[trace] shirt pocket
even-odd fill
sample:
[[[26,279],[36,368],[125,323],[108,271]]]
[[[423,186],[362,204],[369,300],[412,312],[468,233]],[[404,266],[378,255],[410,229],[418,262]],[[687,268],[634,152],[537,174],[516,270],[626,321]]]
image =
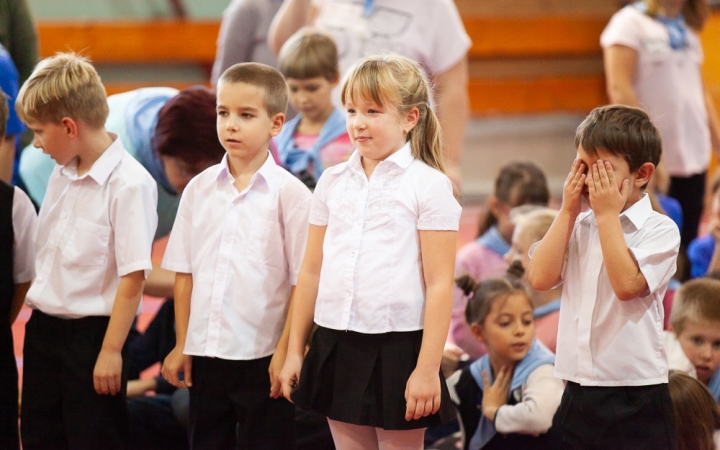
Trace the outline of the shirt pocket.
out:
[[[75,222],[74,228],[68,241],[62,248],[63,255],[69,265],[90,266],[101,266],[107,264],[111,231],[111,227],[94,223],[82,218],[78,218]]]
[[[250,230],[248,234],[248,242],[246,248],[248,261],[252,263],[258,263],[265,267],[276,269],[285,269],[284,244],[284,239],[279,223],[260,219],[252,219],[250,225]]]

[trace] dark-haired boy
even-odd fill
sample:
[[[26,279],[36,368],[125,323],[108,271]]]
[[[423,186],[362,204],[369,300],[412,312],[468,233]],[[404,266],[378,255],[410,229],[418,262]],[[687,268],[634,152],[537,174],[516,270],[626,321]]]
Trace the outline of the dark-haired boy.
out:
[[[667,386],[668,364],[663,345],[663,297],[675,269],[680,240],[679,230],[670,218],[653,211],[648,197],[643,191],[653,174],[661,154],[661,137],[643,110],[623,106],[613,105],[594,109],[576,131],[577,157],[565,182],[561,209],[545,237],[531,248],[530,283],[542,291],[563,283],[560,313],[555,376],[568,382],[553,424],[554,431],[560,438],[557,449],[674,449],[677,445],[672,406]],[[582,211],[584,198],[590,208]]]
[[[270,66],[254,63],[242,63],[228,68],[220,78],[217,89],[217,130],[220,141],[227,153],[221,163],[206,170],[194,178],[185,188],[162,266],[175,272],[176,346],[164,361],[162,376],[178,387],[190,386],[190,443],[193,448],[294,449],[294,406],[282,397],[278,378],[287,350],[290,305],[302,258],[307,234],[310,191],[294,176],[276,164],[269,151],[270,140],[282,130],[287,102],[287,87],[281,74]]]

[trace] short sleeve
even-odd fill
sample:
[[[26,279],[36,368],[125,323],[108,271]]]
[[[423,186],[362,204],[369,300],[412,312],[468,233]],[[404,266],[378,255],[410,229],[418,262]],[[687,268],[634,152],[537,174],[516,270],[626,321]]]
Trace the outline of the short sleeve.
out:
[[[425,30],[417,30],[429,39],[428,46],[431,50],[428,61],[424,61],[428,70],[435,75],[445,72],[453,67],[465,57],[471,45],[471,40],[467,34],[456,5],[452,0],[442,0],[435,2],[437,6],[432,15],[428,10],[424,13],[430,15],[426,20],[429,25],[444,24],[440,27],[432,26]],[[433,31],[429,33],[424,33],[429,30]]]
[[[14,189],[12,219],[14,236],[13,253],[13,275],[15,284],[25,283],[33,280],[35,276],[34,264],[35,262],[35,247],[34,242],[37,229],[38,218],[34,207],[28,196],[16,186]]]
[[[647,295],[655,292],[662,286],[667,284],[675,272],[680,243],[680,234],[674,222],[666,216],[662,216],[662,220],[656,225],[649,229],[647,236],[629,249],[635,259],[642,274],[647,282],[649,291]]]
[[[614,45],[622,45],[640,51],[642,43],[642,24],[637,20],[642,13],[633,9],[633,6],[627,6],[619,11],[613,16],[601,35],[600,41],[602,48],[607,48]]]
[[[130,184],[120,190],[111,207],[111,221],[114,225],[115,241],[115,254],[118,276],[122,277],[136,271],[143,270],[146,277],[152,269],[151,254],[153,240],[157,226],[157,186],[148,182]]]
[[[313,225],[322,226],[328,226],[329,211],[327,205],[326,190],[326,186],[328,178],[326,170],[320,178],[313,193],[309,216],[309,223]]]
[[[283,207],[283,221],[286,257],[288,262],[289,275],[289,281],[291,285],[296,285],[306,246],[309,223],[308,218],[312,196],[308,188],[298,180],[293,177],[293,181],[283,193],[282,203]]]
[[[438,176],[425,186],[424,192],[420,200],[417,228],[418,230],[441,231],[457,231],[459,228],[459,224],[462,208],[454,197],[451,182],[445,175]]]
[[[184,273],[192,273],[192,216],[194,192],[194,180],[188,184],[182,195],[173,227],[172,228],[161,265],[162,268],[175,272]]]

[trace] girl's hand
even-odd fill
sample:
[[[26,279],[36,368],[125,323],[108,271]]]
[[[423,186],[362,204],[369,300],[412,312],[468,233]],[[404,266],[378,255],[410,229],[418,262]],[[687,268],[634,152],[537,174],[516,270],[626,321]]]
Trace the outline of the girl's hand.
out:
[[[573,163],[571,170],[564,184],[563,191],[562,204],[561,209],[569,213],[572,218],[574,218],[578,216],[581,210],[581,203],[582,193],[585,186],[585,182],[586,176],[584,172],[586,168],[585,164],[581,161],[576,159]]]
[[[435,413],[439,410],[441,398],[441,389],[439,372],[433,372],[416,368],[410,376],[406,385],[405,397],[406,399],[406,413],[405,417],[406,421],[414,419],[416,420]]]
[[[482,411],[486,418],[492,422],[494,421],[497,410],[502,406],[506,404],[509,394],[512,377],[511,370],[503,366],[499,371],[493,385],[489,383],[488,375],[486,370],[483,371],[483,376],[484,390],[482,402]]]
[[[284,364],[286,357],[286,353],[276,349],[276,350],[271,359],[268,370],[271,388],[270,393],[270,398],[276,399],[282,395],[282,388],[279,376]]]
[[[290,397],[292,393],[299,383],[300,375],[304,357],[295,355],[288,355],[285,360],[285,362],[279,375],[279,379],[281,386],[282,395],[289,401],[293,403]]]
[[[592,166],[592,175],[588,180],[589,196],[593,211],[598,217],[604,214],[609,214],[613,216],[618,216],[622,211],[627,201],[628,196],[630,192],[628,179],[623,180],[620,189],[618,187],[613,168],[610,162],[599,160]]]
[[[172,385],[179,388],[190,387],[192,384],[192,356],[183,354],[183,348],[177,346],[168,354],[163,363],[161,372],[163,377]],[[183,382],[179,378],[179,372],[183,372],[184,376]]]

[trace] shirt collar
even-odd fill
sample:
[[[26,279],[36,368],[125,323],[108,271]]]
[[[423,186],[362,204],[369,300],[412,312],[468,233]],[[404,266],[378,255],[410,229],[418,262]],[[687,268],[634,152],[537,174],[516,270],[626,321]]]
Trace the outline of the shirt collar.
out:
[[[268,186],[273,187],[276,182],[276,174],[275,169],[277,165],[269,151],[267,153],[267,158],[263,164],[253,176],[248,186],[248,189],[252,188],[259,180],[263,180]],[[218,172],[216,178],[218,181],[224,179],[229,180],[231,184],[235,180],[229,170],[228,157],[227,153],[226,153],[220,163]]]
[[[384,165],[385,162],[390,162],[403,169],[406,169],[412,163],[415,158],[412,153],[409,140],[398,150],[389,156],[377,166]],[[364,170],[362,167],[361,156],[357,150],[355,150],[348,160],[346,168],[349,168],[357,172],[364,174]]]
[[[619,215],[621,219],[624,217],[631,222],[636,229],[640,229],[653,211],[651,203],[648,194],[644,193],[642,197],[634,204],[628,208]],[[581,221],[594,214],[593,209],[589,209],[583,212],[578,215],[577,222]]]
[[[93,164],[88,172],[82,176],[77,177],[77,165],[78,159],[75,158],[61,169],[62,174],[72,179],[77,179],[86,177],[90,177],[100,185],[104,184],[110,175],[125,155],[125,151],[121,141],[116,134],[107,132],[113,142],[100,156]]]

